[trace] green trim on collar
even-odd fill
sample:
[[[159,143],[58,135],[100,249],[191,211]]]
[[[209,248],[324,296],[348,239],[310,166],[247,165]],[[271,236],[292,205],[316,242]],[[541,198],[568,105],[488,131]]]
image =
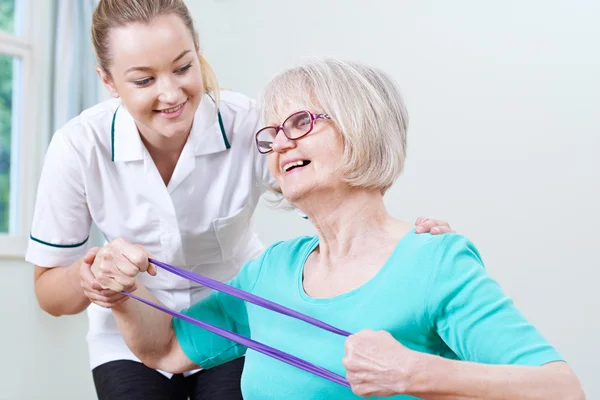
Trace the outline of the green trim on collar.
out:
[[[74,248],[79,247],[83,245],[88,241],[89,237],[89,236],[82,242],[77,244],[67,245],[61,245],[49,243],[41,240],[34,237],[30,234],[30,239],[41,244],[57,248]]]
[[[231,147],[226,134],[220,111],[218,111],[218,119],[224,143],[225,143],[226,149],[230,149],[230,147]]]
[[[217,109],[218,117],[219,124],[223,140],[226,147],[226,149],[230,149],[231,147],[227,137],[222,118],[221,114],[219,109]],[[216,103],[214,99],[211,95],[210,93],[206,92],[206,93],[216,105]]]
[[[116,115],[120,105],[115,109],[115,111],[113,115],[111,127],[111,161],[114,162],[114,141],[115,125]]]

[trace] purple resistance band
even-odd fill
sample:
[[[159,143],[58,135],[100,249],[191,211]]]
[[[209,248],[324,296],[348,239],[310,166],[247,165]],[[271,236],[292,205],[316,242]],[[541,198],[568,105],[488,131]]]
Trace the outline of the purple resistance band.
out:
[[[345,378],[326,369],[308,362],[289,354],[240,335],[190,317],[126,292],[121,292],[126,295],[173,316],[198,326],[242,345],[311,373],[350,388],[349,383]],[[239,289],[215,280],[150,258],[149,262],[179,276],[211,288],[274,311],[306,322],[336,334],[347,337],[352,333],[337,328],[311,317]]]

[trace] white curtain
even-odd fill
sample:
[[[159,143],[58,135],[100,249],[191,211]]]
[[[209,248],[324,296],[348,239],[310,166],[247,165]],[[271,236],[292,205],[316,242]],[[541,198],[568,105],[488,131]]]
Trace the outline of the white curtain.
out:
[[[100,101],[99,84],[99,79],[94,69],[96,62],[92,47],[90,30],[93,11],[99,0],[56,0],[55,45],[53,69],[52,133],[82,111]]]
[[[95,70],[96,62],[91,40],[91,19],[98,0],[56,0],[55,41],[53,68],[52,97],[52,133],[85,110],[102,100],[99,88],[99,79]],[[88,246],[104,244],[104,237],[93,223]]]

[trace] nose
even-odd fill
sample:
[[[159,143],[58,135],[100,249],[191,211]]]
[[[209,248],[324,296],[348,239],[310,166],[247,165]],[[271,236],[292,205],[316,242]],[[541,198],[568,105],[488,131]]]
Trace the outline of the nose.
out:
[[[283,132],[280,128],[277,134],[274,139],[272,147],[273,151],[280,153],[287,151],[296,147],[296,141],[289,139]]]
[[[172,104],[176,104],[179,98],[180,90],[179,86],[177,84],[174,80],[168,78],[160,79],[158,87],[159,89],[159,94],[158,99],[161,103]]]

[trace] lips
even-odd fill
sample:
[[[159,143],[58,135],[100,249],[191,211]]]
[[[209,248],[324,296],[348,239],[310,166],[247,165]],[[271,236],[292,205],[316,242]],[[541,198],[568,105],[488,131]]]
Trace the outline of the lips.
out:
[[[175,107],[167,109],[159,110],[159,112],[169,113],[173,113],[177,111],[182,107],[183,107],[184,103],[181,104]]]
[[[291,171],[297,168],[300,168],[306,166],[310,164],[310,160],[309,160],[295,159],[297,160],[292,160],[282,163],[282,169],[284,173]]]
[[[187,104],[187,100],[182,103],[174,107],[163,109],[158,110],[154,110],[154,112],[163,117],[168,118],[176,118],[178,117],[183,113],[185,105]]]

